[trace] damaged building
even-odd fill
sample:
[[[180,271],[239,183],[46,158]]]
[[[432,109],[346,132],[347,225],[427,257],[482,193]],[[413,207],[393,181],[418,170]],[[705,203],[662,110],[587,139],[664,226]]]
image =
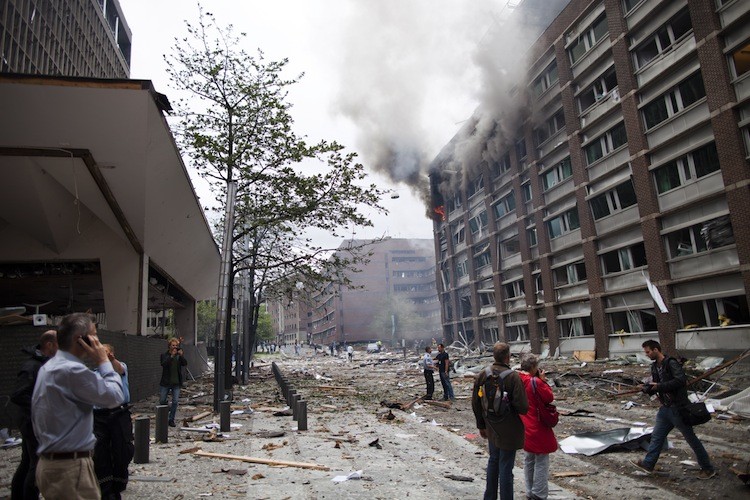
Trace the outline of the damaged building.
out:
[[[349,273],[350,286],[330,284],[313,295],[310,309],[307,313],[307,329],[310,341],[316,344],[382,342],[387,345],[407,345],[411,347],[414,343],[440,337],[440,310],[435,281],[435,262],[431,239],[420,239],[387,238],[373,241],[351,240],[343,242],[338,251],[345,252],[347,247],[364,244],[367,251],[371,253],[367,262],[357,266],[358,271]]]
[[[745,234],[750,206],[750,2],[736,0],[571,0],[529,48],[526,81],[507,86],[513,100],[524,103],[516,129],[498,141],[497,130],[484,139],[502,144],[490,153],[488,145],[478,162],[458,162],[456,144],[477,137],[472,122],[434,160],[430,174],[443,337],[456,340],[464,336],[473,344],[509,341],[514,349],[568,353],[595,349],[597,358],[637,351],[645,339],[659,338],[664,346],[682,351],[733,350],[750,344],[750,314],[747,291],[750,284],[750,236]]]

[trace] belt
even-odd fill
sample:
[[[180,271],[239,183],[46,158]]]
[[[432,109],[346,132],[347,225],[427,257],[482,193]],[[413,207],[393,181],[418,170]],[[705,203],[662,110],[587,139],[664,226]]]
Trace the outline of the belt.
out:
[[[40,456],[45,459],[50,460],[65,460],[85,458],[91,458],[94,452],[90,450],[88,451],[64,452],[56,452],[42,453]]]

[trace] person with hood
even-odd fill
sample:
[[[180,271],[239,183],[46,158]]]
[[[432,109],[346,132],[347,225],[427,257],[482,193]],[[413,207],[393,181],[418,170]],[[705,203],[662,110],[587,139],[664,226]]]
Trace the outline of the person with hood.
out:
[[[11,496],[12,500],[23,499],[37,499],[39,494],[35,479],[35,475],[38,459],[36,451],[38,443],[33,431],[31,416],[31,402],[34,387],[39,369],[58,351],[57,334],[56,330],[47,330],[40,337],[38,345],[25,347],[20,350],[30,357],[23,363],[17,377],[16,388],[10,399],[19,407],[18,425],[22,438],[22,453],[21,460],[12,480]]]

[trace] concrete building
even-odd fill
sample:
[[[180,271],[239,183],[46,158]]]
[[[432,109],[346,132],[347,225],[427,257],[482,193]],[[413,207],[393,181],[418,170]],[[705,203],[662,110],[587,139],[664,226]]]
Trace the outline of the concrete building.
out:
[[[308,343],[308,333],[307,329],[309,308],[309,304],[304,298],[297,294],[293,299],[282,299],[268,300],[266,304],[267,310],[271,317],[273,329],[276,334],[276,340],[279,344],[294,345],[295,343],[304,344]]]
[[[372,252],[368,262],[359,266],[359,271],[350,273],[351,286],[347,287],[330,284],[312,297],[307,326],[311,342],[317,344],[374,342],[380,340],[385,344],[396,345],[412,345],[416,341],[440,337],[440,312],[435,282],[435,262],[431,240],[387,238],[381,241],[372,242],[353,240],[344,242],[337,251],[344,253],[349,245],[365,244],[368,251]]]
[[[0,73],[15,73],[94,77],[99,78],[128,78],[130,70],[131,33],[123,16],[118,0],[90,0],[68,1],[42,0],[5,0],[0,5]]]
[[[527,103],[516,133],[487,162],[465,166],[459,189],[439,188],[452,173],[440,170],[455,154],[450,144],[434,162],[431,178],[436,219],[434,225],[444,337],[457,338],[460,332],[476,342],[510,341],[514,350],[555,351],[595,350],[599,358],[638,350],[645,339],[658,337],[667,349],[729,351],[750,346],[750,315],[747,292],[750,288],[750,77],[750,2],[739,0],[572,0],[529,48],[530,67],[526,79],[510,89],[514,100]]]

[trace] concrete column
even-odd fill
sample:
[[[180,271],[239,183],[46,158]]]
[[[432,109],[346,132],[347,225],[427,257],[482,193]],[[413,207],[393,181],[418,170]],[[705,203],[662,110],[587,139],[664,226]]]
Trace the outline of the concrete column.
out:
[[[144,265],[141,269],[141,257],[126,245],[117,247],[111,246],[107,252],[102,252],[100,259],[105,308],[107,315],[107,329],[113,331],[123,331],[130,334],[136,334],[145,328],[145,314],[141,315],[140,321],[144,324],[139,323],[139,310],[146,310],[144,305],[147,298],[147,281],[148,258],[144,256]]]
[[[197,323],[197,310],[195,301],[189,301],[184,309],[174,309],[174,320],[178,335],[184,337],[185,344],[194,345],[197,343],[196,333]]]

